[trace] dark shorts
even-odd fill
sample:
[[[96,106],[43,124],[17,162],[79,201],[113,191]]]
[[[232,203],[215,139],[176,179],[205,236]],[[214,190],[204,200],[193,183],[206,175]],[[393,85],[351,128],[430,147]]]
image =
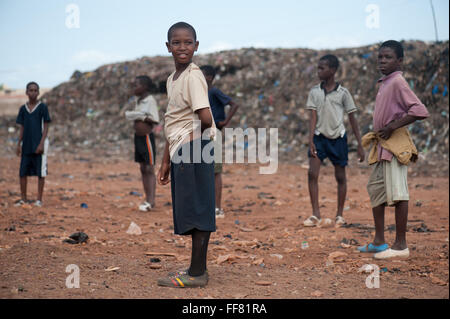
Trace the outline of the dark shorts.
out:
[[[180,235],[188,235],[195,229],[212,232],[216,231],[215,214],[215,195],[214,172],[214,162],[210,163],[205,163],[202,158],[201,163],[193,163],[192,157],[193,141],[190,141],[191,151],[190,157],[191,159],[190,163],[171,163],[171,183],[172,201],[174,225],[174,233]],[[202,140],[201,147],[202,151],[210,141],[206,141]],[[184,149],[180,147],[177,152],[181,156]],[[211,152],[212,156],[214,151],[212,148]]]
[[[334,166],[340,166],[344,167],[348,165],[348,154],[347,133],[342,137],[335,139],[331,139],[327,138],[321,134],[322,135],[314,135],[313,141],[315,145],[318,156],[321,161],[328,157]],[[312,157],[310,152],[308,149],[308,157]]]
[[[155,165],[156,153],[155,142],[153,133],[147,135],[141,136],[135,134],[134,138],[135,148],[135,162],[141,163],[145,163],[151,165]]]
[[[28,155],[22,155],[20,165],[20,177],[30,176],[47,177],[47,156],[44,154],[30,154]]]

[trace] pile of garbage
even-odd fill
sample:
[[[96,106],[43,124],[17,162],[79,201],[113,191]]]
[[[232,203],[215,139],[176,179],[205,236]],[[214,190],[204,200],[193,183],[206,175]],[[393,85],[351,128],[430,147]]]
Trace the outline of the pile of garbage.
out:
[[[247,48],[195,56],[194,61],[197,65],[210,64],[217,68],[216,86],[241,106],[229,126],[245,128],[278,128],[280,161],[303,163],[307,160],[308,135],[308,111],[304,109],[310,88],[318,83],[316,68],[319,58],[325,54],[334,54],[341,60],[336,79],[351,92],[359,111],[357,116],[362,134],[372,130],[372,115],[376,93],[376,82],[381,77],[377,69],[377,58],[379,43],[368,46],[324,51],[305,49],[263,49]],[[132,146],[133,124],[125,120],[124,112],[133,108],[133,99],[130,84],[137,75],[149,75],[155,83],[154,94],[159,106],[162,120],[167,105],[166,80],[174,68],[172,57],[142,57],[136,60],[102,66],[91,72],[75,71],[69,81],[61,84],[41,97],[48,104],[53,120],[51,128],[51,144],[54,151],[75,152],[92,149],[110,156],[132,156]],[[410,128],[418,150],[428,163],[444,163],[448,172],[448,155],[449,103],[448,91],[449,69],[449,42],[429,43],[418,41],[405,41],[404,75],[410,86],[429,110],[431,117],[427,120],[413,124]],[[6,134],[10,145],[18,133],[8,133],[8,127],[14,126],[14,119],[0,119],[1,135]],[[164,137],[161,124],[155,130],[158,152],[162,154]],[[347,122],[350,151],[355,151],[357,143]]]

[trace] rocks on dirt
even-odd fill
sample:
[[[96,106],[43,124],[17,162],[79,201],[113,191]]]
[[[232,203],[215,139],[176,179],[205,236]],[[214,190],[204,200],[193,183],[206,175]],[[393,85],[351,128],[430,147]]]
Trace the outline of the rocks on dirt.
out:
[[[132,222],[131,222],[127,231],[126,232],[127,234],[134,235],[141,235],[142,233],[141,229],[136,223]]]
[[[337,262],[345,260],[347,258],[348,254],[340,251],[337,251],[330,253],[328,257],[328,260],[332,262]]]
[[[433,232],[433,230],[429,229],[427,225],[425,223],[421,223],[421,225],[413,228],[413,231],[418,232],[428,233],[429,232]]]
[[[216,259],[216,263],[219,264],[221,264],[227,261],[231,263],[237,262],[235,261],[238,259],[244,259],[249,258],[248,256],[233,254],[227,254],[225,255],[221,255]]]
[[[266,281],[256,281],[255,284],[261,286],[268,286],[272,285],[272,282]]]
[[[349,248],[353,246],[359,246],[359,242],[357,240],[353,239],[348,240],[347,238],[343,238],[340,244],[341,247],[344,248]]]
[[[83,232],[78,232],[71,234],[68,239],[63,240],[63,242],[71,244],[78,244],[87,243],[87,242],[89,238],[87,234]]]
[[[326,219],[321,219],[318,225],[319,228],[329,228],[333,226],[333,223],[331,219],[329,218],[324,218]]]

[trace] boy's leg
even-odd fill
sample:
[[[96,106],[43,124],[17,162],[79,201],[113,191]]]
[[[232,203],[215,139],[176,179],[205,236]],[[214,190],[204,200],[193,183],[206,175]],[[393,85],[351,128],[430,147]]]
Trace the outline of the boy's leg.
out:
[[[375,226],[375,237],[373,243],[376,247],[385,243],[384,232],[385,207],[387,202],[385,187],[384,176],[384,172],[383,163],[379,162],[374,164],[367,186],[367,190],[370,198],[372,209]]]
[[[407,166],[400,164],[394,156],[390,162],[385,164],[385,179],[387,202],[395,205],[396,233],[396,239],[392,249],[397,250],[403,250],[407,248],[406,239],[407,221],[408,215],[409,193],[407,179]]]
[[[395,206],[396,233],[396,237],[395,242],[392,246],[392,249],[397,250],[403,250],[407,248],[406,237],[407,226],[408,214],[408,201],[399,201]]]
[[[200,276],[204,274],[207,268],[207,255],[208,245],[210,237],[211,232],[205,231],[201,231],[195,228],[192,233],[192,247],[191,264],[188,272],[190,276]]]
[[[140,163],[140,169],[142,178],[143,186],[146,198],[146,201],[152,205],[153,208],[155,205],[155,198],[156,182],[156,178],[154,170],[154,166],[146,163]]]
[[[308,184],[313,213],[313,215],[320,219],[320,212],[318,198],[319,197],[318,180],[320,170],[321,160],[316,157],[310,157],[309,161],[308,180]]]
[[[21,157],[19,173],[20,180],[21,200],[25,202],[27,201],[27,180],[28,170],[30,163],[30,158],[27,156],[22,155]]]
[[[216,208],[222,209],[221,203],[222,191],[222,174],[220,173],[215,173],[215,194]]]
[[[21,194],[21,198],[25,203],[27,199],[27,176],[22,176],[24,177],[20,177],[20,184]]]
[[[42,202],[44,188],[45,182],[45,177],[38,177],[38,196],[37,200]]]
[[[346,197],[347,189],[346,173],[346,169],[345,166],[343,166],[335,165],[335,176],[338,186],[338,197],[337,212],[336,216],[342,216]]]
[[[374,219],[375,227],[375,237],[373,243],[376,247],[385,243],[384,232],[384,227],[385,221],[384,223],[385,215],[385,205],[380,205],[382,206],[374,207],[372,210]]]

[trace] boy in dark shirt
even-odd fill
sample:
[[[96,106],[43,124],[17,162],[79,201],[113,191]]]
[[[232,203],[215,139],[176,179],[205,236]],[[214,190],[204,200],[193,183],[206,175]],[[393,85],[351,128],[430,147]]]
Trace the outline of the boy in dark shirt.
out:
[[[217,129],[222,130],[222,128],[226,127],[237,110],[239,106],[228,96],[215,87],[213,87],[213,83],[216,73],[214,67],[210,65],[205,65],[200,67],[205,77],[208,87],[208,96],[213,116]],[[216,209],[215,208],[216,218],[224,218],[224,212],[221,205],[222,189],[222,162],[220,158],[220,161],[216,161],[214,169],[215,177],[215,187]],[[231,108],[227,115],[225,112],[225,106],[231,105]]]
[[[39,85],[35,82],[29,82],[26,87],[26,94],[30,100],[20,108],[16,121],[20,126],[20,135],[16,152],[19,157],[21,154],[20,173],[21,200],[15,206],[20,206],[26,203],[27,199],[27,176],[38,176],[38,196],[34,206],[41,207],[45,180],[47,173],[48,128],[51,121],[48,110],[47,105],[37,100],[39,93]]]

